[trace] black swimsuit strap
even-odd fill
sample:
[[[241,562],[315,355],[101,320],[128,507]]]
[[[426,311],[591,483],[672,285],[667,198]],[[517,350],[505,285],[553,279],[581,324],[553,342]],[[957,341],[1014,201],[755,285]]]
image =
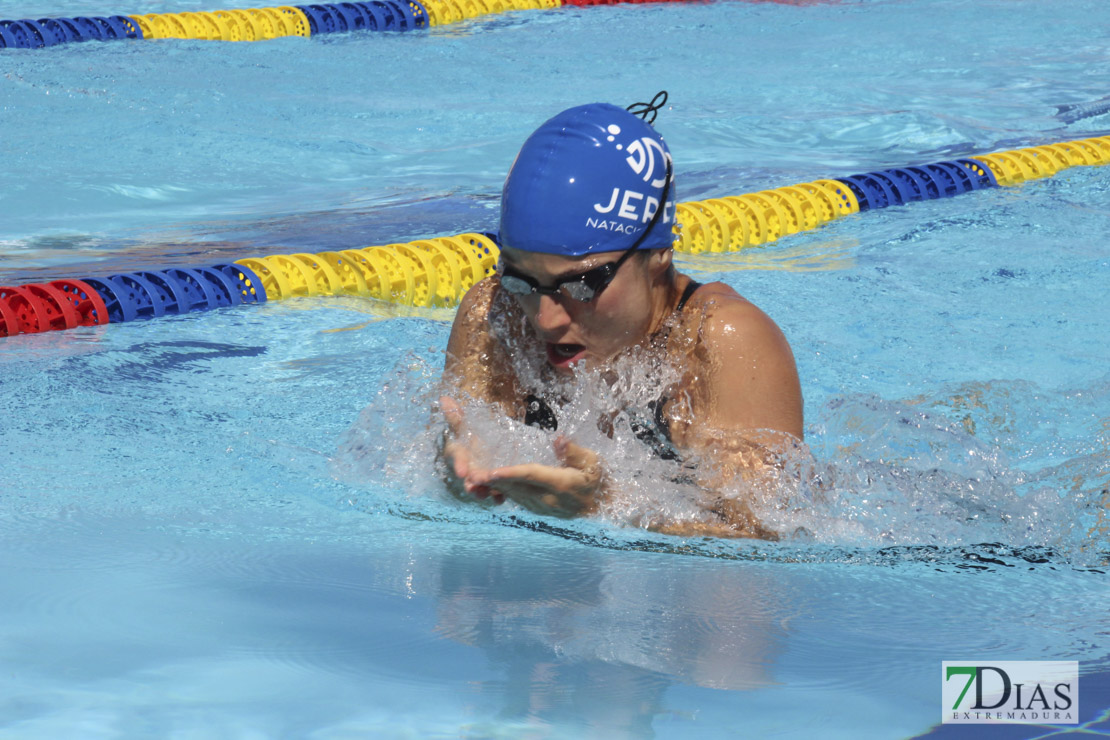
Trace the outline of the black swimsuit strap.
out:
[[[692,279],[683,292],[678,303],[675,308],[675,312],[680,312],[692,296],[702,285],[702,284]]]
[[[540,428],[550,431],[557,431],[558,425],[557,418],[547,403],[540,397],[534,394],[528,394],[525,399],[525,412],[524,423],[529,426]]]

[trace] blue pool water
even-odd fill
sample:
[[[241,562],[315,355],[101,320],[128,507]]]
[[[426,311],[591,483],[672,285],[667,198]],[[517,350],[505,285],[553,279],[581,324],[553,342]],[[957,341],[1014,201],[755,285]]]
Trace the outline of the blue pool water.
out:
[[[1110,318],[1103,297],[1110,275],[1110,168],[1072,168],[1048,180],[854,216],[741,254],[681,259],[695,276],[726,281],[772,315],[792,341],[805,393],[806,433],[826,493],[776,517],[779,529],[810,533],[778,543],[671,539],[608,521],[549,521],[509,509],[476,512],[447,500],[428,468],[425,401],[441,361],[452,312],[401,308],[355,297],[310,299],[0,340],[0,738],[257,737],[1043,737],[1051,727],[940,727],[941,660],[1079,660],[1082,721],[1106,735],[1110,708],[1110,535],[1098,513],[1110,503]],[[675,153],[679,200],[733,195],[826,177],[1110,133],[1107,113],[1076,119],[1058,109],[1110,94],[1110,9],[1100,0],[877,0],[797,5],[747,2],[631,6],[516,13],[417,34],[365,34],[247,44],[192,42],[90,43],[0,56],[0,285],[279,253],[336,250],[495,227],[501,180],[526,134],[562,107],[594,100],[634,103],[667,88],[672,101],[656,123]],[[258,3],[139,0],[118,8],[90,0],[9,0],[0,14],[10,18],[249,7]]]

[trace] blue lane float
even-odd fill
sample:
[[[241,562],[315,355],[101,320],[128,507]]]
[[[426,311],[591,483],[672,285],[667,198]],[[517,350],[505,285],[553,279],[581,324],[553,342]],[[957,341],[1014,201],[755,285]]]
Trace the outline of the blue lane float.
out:
[[[265,291],[261,289],[262,283],[249,268],[241,265],[222,263],[217,265],[194,267],[177,267],[161,270],[114,274],[107,276],[84,278],[81,282],[95,290],[101,297],[106,308],[108,323],[118,323],[167,315],[174,315],[225,307],[247,303],[260,303],[266,300]]]
[[[396,0],[378,0],[374,2],[350,2],[334,4],[318,4],[294,6],[307,17],[312,35],[349,32],[358,30],[385,31],[406,31],[427,27],[427,15],[407,2]]]
[[[67,43],[94,40],[146,39],[182,39],[240,41],[257,41],[289,36],[309,36],[360,31],[410,31],[427,28],[433,23],[425,6],[417,0],[370,0],[365,2],[319,3],[305,5],[220,11],[168,13],[125,16],[66,17],[34,19],[0,20],[0,49],[39,49]],[[502,10],[515,9],[507,4]],[[509,4],[515,0],[501,0]]]
[[[916,167],[899,168],[853,175],[839,179],[847,185],[857,197],[860,211],[870,210],[917,201],[948,197],[969,191],[998,186],[998,182],[991,170],[982,163],[972,158],[938,162]]]
[[[139,25],[127,16],[90,17],[68,17],[14,20],[0,20],[0,48],[15,48],[32,49],[48,47],[66,43],[94,40],[142,39],[143,35]]]

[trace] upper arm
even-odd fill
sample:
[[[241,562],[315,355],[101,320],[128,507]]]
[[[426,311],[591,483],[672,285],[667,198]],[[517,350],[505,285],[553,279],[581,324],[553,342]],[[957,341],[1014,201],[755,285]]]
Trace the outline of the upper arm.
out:
[[[488,335],[488,316],[490,301],[490,286],[487,281],[480,281],[470,288],[463,297],[456,312],[447,346],[444,370],[445,377],[455,380],[470,373],[474,361],[471,350],[479,343],[483,341],[483,335]]]
[[[514,378],[505,348],[491,335],[489,316],[496,285],[494,280],[486,279],[474,285],[463,298],[456,313],[446,351],[443,378],[448,387],[444,390],[449,393],[460,392],[474,400],[497,403],[508,410],[517,394],[513,392]]]

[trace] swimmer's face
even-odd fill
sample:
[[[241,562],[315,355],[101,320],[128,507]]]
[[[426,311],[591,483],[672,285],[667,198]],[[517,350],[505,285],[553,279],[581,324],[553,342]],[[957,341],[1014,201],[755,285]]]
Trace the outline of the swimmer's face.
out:
[[[544,344],[547,361],[559,372],[571,372],[573,365],[607,360],[645,339],[651,330],[653,319],[653,286],[658,284],[670,265],[670,250],[657,250],[634,253],[616,269],[607,285],[590,300],[575,300],[577,278],[606,265],[616,266],[624,253],[614,252],[575,258],[526,251],[505,247],[500,254],[506,274],[515,276],[517,292],[512,292],[538,339]],[[528,284],[538,287],[538,291],[520,295]]]

